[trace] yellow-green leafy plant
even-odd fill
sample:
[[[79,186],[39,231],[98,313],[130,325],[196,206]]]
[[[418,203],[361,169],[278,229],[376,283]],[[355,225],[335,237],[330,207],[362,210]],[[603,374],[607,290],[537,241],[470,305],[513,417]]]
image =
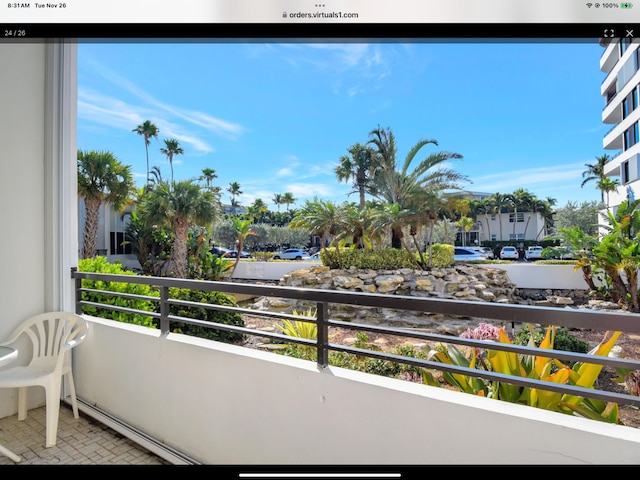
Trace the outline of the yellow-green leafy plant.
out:
[[[468,348],[460,349],[453,345],[435,348],[428,354],[428,359],[447,364],[555,383],[576,386],[584,388],[592,388],[602,369],[601,365],[585,362],[577,362],[571,368],[558,360],[540,355],[536,356],[496,350],[488,348]],[[447,383],[463,392],[536,407],[568,414],[575,414],[592,419],[613,423],[620,423],[618,405],[571,394],[555,392],[539,388],[526,387],[462,374],[443,372],[443,378]],[[622,332],[607,332],[603,340],[587,354],[593,355],[607,356]],[[556,326],[550,326],[538,348],[543,349],[553,349]],[[439,385],[438,380],[426,370],[423,374],[423,381],[430,385]],[[498,342],[506,344],[512,343],[504,328],[499,328]],[[528,346],[536,347],[532,334]]]
[[[317,339],[317,324],[313,322],[283,319],[280,324],[275,324],[275,327],[279,329],[284,334],[289,336],[315,340]],[[315,348],[311,346],[293,344],[288,347],[288,354],[298,357],[311,360],[315,360]],[[296,316],[308,317],[312,319],[316,319],[316,309],[309,308],[305,311],[292,310],[292,314]]]

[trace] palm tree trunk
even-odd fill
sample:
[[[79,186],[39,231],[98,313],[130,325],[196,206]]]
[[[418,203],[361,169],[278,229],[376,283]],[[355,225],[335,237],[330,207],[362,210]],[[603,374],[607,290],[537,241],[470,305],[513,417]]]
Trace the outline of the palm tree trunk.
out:
[[[171,256],[174,268],[174,278],[186,278],[187,262],[187,246],[188,224],[184,218],[176,217],[173,222],[174,238],[174,242],[172,247]]]
[[[99,214],[99,209],[102,201],[98,199],[91,199],[85,198],[85,225],[83,239],[83,259],[95,257],[97,246],[97,238]]]

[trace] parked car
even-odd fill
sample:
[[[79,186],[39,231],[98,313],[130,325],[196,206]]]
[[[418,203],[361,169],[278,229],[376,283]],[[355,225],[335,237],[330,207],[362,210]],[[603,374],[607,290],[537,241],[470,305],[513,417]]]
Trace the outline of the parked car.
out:
[[[317,252],[309,256],[303,257],[303,260],[308,261],[318,261],[320,260],[319,256],[319,252]]]
[[[470,247],[454,247],[454,260],[457,261],[482,260],[486,260],[487,256],[483,253],[481,253]]]
[[[303,249],[295,248],[291,248],[285,250],[282,252],[274,254],[272,257],[273,260],[301,260],[305,257],[310,256],[308,251]]]
[[[543,257],[543,252],[544,248],[541,246],[529,246],[525,251],[525,259],[530,260],[535,260],[542,259]]]
[[[519,253],[515,246],[504,246],[501,250],[499,255],[501,259],[519,260]]]
[[[493,250],[489,247],[471,247],[475,250],[483,254],[485,254],[488,259],[494,259],[495,257]]]
[[[217,246],[213,246],[211,249],[211,253],[215,255],[222,256],[227,256],[225,255],[232,251],[231,250],[226,248]]]
[[[234,251],[230,251],[225,254],[224,253],[224,257],[231,258],[237,258],[237,250],[232,250]],[[248,252],[243,250],[241,253],[240,258],[252,258],[252,255]]]

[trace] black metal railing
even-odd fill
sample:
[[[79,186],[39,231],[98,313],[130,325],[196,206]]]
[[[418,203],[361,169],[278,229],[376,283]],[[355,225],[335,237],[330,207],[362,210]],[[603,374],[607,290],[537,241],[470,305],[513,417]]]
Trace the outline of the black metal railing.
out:
[[[602,356],[459,337],[416,330],[335,320],[330,317],[331,305],[346,305],[443,315],[444,319],[467,318],[481,319],[484,323],[501,322],[511,326],[512,330],[528,325],[545,326],[553,325],[566,328],[621,332],[640,336],[640,315],[621,311],[617,312],[472,301],[373,293],[364,293],[243,283],[179,279],[158,277],[105,274],[82,272],[72,269],[72,276],[75,280],[76,312],[81,314],[85,305],[116,311],[149,316],[156,320],[162,333],[169,333],[171,322],[177,322],[246,335],[256,336],[313,347],[317,350],[317,362],[320,367],[329,366],[329,351],[342,352],[446,372],[578,396],[640,407],[640,397],[633,395],[592,388],[585,388],[447,364],[439,362],[330,342],[330,328],[343,328],[361,332],[391,335],[438,343],[458,345],[556,359],[566,362],[583,362],[617,369],[640,370],[640,361],[634,359]],[[249,328],[183,317],[170,314],[170,305],[202,308],[262,317],[316,323],[318,336],[315,340]],[[218,292],[303,301],[316,307],[315,317],[231,306],[206,304],[170,298],[168,290],[172,287],[209,292]],[[160,290],[159,297],[138,295],[82,287],[82,279],[148,285]],[[159,308],[154,312],[82,300],[84,293],[104,294],[108,296],[157,302]]]

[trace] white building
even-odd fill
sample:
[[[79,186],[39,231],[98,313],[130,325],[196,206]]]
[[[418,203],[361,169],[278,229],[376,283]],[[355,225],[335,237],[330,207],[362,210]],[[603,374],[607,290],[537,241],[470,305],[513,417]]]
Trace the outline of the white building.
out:
[[[611,158],[604,167],[604,176],[619,181],[618,189],[605,195],[604,199],[609,209],[615,212],[620,203],[630,198],[640,198],[640,130],[639,87],[640,83],[639,64],[639,41],[628,37],[618,39],[603,38],[600,43],[605,49],[600,61],[600,68],[606,75],[601,87],[601,91],[605,104],[602,114],[603,123],[612,125],[603,138],[603,147]]]
[[[464,244],[469,245],[480,244],[484,241],[507,241],[511,242],[525,240],[541,240],[548,235],[548,227],[543,217],[539,212],[520,211],[512,212],[477,214],[474,225],[466,233],[461,226],[458,235],[458,241],[465,235],[465,240]],[[447,192],[446,195],[470,200],[481,201],[488,200],[492,194],[480,192],[464,191]]]

